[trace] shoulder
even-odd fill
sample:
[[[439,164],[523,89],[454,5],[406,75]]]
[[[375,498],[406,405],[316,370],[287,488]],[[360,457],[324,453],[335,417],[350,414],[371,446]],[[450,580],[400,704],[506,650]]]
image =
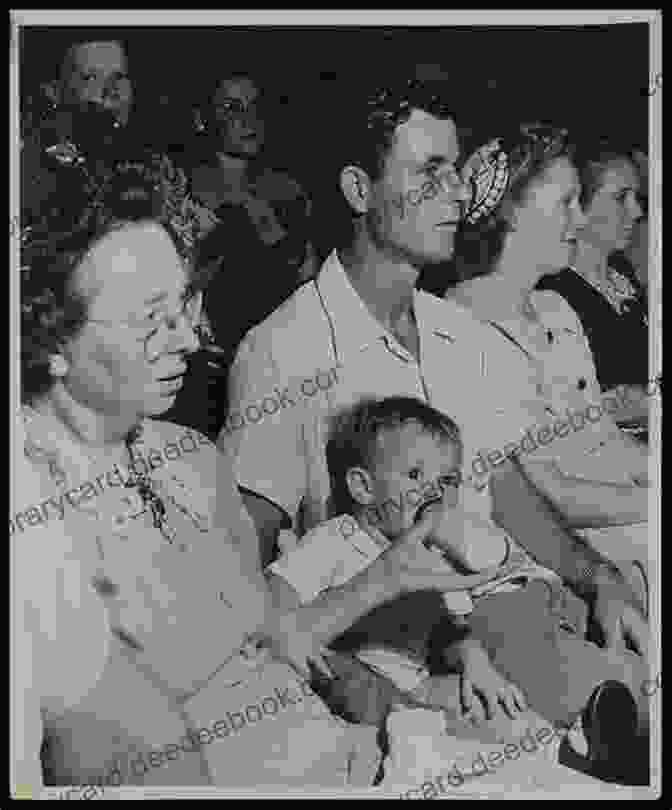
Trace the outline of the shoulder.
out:
[[[566,268],[558,273],[549,274],[541,278],[534,293],[541,292],[554,292],[575,305],[585,299],[585,294],[591,289],[581,276],[570,268]]]
[[[545,327],[552,329],[566,329],[570,331],[580,333],[582,329],[579,317],[576,312],[562,294],[553,290],[538,290],[533,293],[533,304]]]
[[[326,543],[331,547],[335,544],[340,545],[348,545],[348,538],[357,532],[361,531],[356,522],[350,515],[344,514],[321,522],[304,534],[298,541],[298,546],[304,548],[310,546],[321,546]]]
[[[141,453],[146,456],[161,457],[161,462],[157,460],[157,464],[176,461],[180,461],[201,467],[205,465],[212,466],[216,463],[216,445],[208,438],[197,430],[166,421],[160,421],[156,419],[147,419],[143,424],[143,430],[138,443]]]
[[[286,172],[282,170],[272,169],[266,169],[257,179],[256,186],[258,193],[270,202],[279,202],[290,201],[304,197],[305,193],[299,183],[295,180]]]
[[[263,321],[248,332],[239,347],[235,362],[246,362],[253,358],[265,358],[264,362],[273,364],[284,373],[291,373],[295,368],[299,374],[304,373],[308,354],[315,354],[316,368],[323,359],[316,356],[323,354],[330,359],[328,337],[328,329],[313,282],[309,281],[303,284]],[[324,331],[324,340],[320,337]]]
[[[433,329],[442,331],[455,338],[462,337],[473,339],[483,338],[483,336],[490,333],[488,326],[475,316],[471,309],[449,296],[441,298],[425,292],[418,292],[418,302],[421,306],[427,323]]]

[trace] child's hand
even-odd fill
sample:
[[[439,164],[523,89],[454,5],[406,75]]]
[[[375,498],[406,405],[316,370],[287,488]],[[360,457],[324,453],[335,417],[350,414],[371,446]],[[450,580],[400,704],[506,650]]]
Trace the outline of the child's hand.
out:
[[[461,699],[465,714],[477,725],[487,719],[492,720],[500,710],[499,706],[502,705],[507,715],[513,719],[527,708],[525,697],[519,688],[509,682],[495,670],[485,650],[477,643],[471,641],[465,643],[462,655]]]

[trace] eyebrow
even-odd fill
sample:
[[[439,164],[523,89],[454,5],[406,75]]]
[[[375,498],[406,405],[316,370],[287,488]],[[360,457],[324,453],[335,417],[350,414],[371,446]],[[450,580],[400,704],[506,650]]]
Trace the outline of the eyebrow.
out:
[[[433,168],[437,168],[445,164],[452,164],[458,160],[460,156],[458,156],[453,160],[444,155],[432,155],[420,164],[420,169],[424,170]]]
[[[146,306],[149,306],[165,301],[168,296],[166,292],[156,294],[149,299],[147,299],[142,303]]]

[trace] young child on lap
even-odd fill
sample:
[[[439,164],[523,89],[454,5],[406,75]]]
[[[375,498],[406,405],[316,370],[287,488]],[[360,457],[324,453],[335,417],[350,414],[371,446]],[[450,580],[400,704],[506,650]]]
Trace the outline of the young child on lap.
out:
[[[391,626],[385,605],[362,619],[345,636],[358,657],[425,706],[455,711],[455,682],[444,677],[450,671],[460,674],[458,705],[477,722],[496,713],[500,706],[513,719],[528,706],[557,727],[571,727],[600,685],[610,680],[623,682],[636,697],[647,674],[642,659],[632,653],[610,653],[585,640],[588,614],[585,604],[563,586],[557,574],[538,565],[492,524],[463,511],[458,501],[463,461],[459,431],[452,421],[421,401],[395,396],[381,401],[362,401],[336,422],[327,447],[327,461],[332,482],[332,500],[339,514],[306,534],[297,548],[286,553],[270,567],[272,587],[290,589],[301,603],[310,602],[325,590],[342,585],[376,559],[401,534],[431,510],[436,519],[428,544],[437,551],[437,565],[450,565],[455,573],[454,587],[443,594],[444,612],[435,606],[422,612],[409,610],[402,625]],[[425,633],[407,632],[414,625],[423,624]]]

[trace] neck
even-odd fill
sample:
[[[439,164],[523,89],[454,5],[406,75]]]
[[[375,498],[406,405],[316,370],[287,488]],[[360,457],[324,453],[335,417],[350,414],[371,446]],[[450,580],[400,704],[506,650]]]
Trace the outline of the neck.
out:
[[[61,382],[55,384],[47,396],[35,408],[36,412],[56,418],[76,441],[95,455],[109,458],[113,461],[124,461],[127,455],[126,438],[141,419],[139,413],[130,418],[128,414],[113,417],[96,412],[74,401]]]
[[[250,161],[245,158],[230,155],[219,151],[216,156],[219,167],[224,173],[231,184],[243,186],[247,183],[249,173]]]
[[[396,333],[399,326],[406,322],[414,320],[413,306],[415,284],[420,272],[406,260],[401,258],[386,256],[369,241],[360,234],[349,249],[340,252],[343,265],[352,285],[376,319],[390,332]]]
[[[608,256],[598,248],[586,242],[578,241],[575,259],[572,265],[577,272],[585,278],[590,281],[598,283],[603,283],[607,281],[608,261]]]

